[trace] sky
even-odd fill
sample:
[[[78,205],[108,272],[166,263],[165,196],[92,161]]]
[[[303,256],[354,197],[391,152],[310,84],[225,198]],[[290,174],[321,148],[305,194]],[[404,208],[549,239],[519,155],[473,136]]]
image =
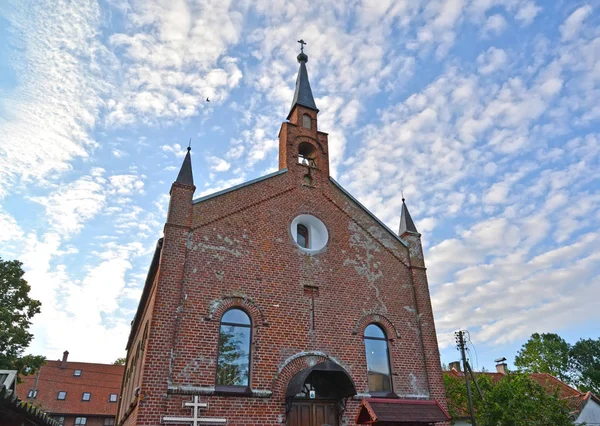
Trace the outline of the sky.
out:
[[[319,129],[329,133],[332,176],[392,229],[398,229],[402,190],[423,241],[442,361],[446,363],[459,359],[453,337],[457,328],[470,331],[470,357],[475,368],[495,369],[493,359],[504,356],[510,361],[532,332],[557,332],[572,344],[580,338],[598,338],[600,287],[600,2],[569,0],[347,0],[304,2],[277,0],[5,0],[0,7],[0,257],[23,261],[32,296],[44,304],[31,325],[35,337],[28,351],[57,360],[68,349],[72,360],[109,363],[122,355],[154,248],[165,221],[169,190],[191,137],[196,198],[272,172],[277,168],[277,134],[293,98],[299,38],[307,41],[308,71],[319,114]]]

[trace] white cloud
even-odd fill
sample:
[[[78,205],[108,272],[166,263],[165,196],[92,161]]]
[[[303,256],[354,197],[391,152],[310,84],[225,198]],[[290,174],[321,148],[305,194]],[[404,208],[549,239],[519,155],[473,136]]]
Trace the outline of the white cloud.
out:
[[[96,123],[98,110],[102,102],[100,95],[107,88],[93,62],[104,58],[106,51],[94,38],[100,19],[100,12],[95,2],[80,2],[76,4],[61,0],[47,7],[40,1],[30,6],[23,4],[7,10],[6,18],[11,28],[12,35],[7,44],[14,43],[27,53],[26,59],[10,62],[15,74],[19,76],[19,85],[12,91],[4,92],[0,105],[7,113],[0,122],[0,197],[17,188],[19,184],[42,184],[50,176],[53,181],[62,173],[69,170],[74,159],[88,157],[88,149],[95,144],[88,132]]]
[[[526,26],[532,23],[536,16],[541,12],[542,8],[536,5],[534,1],[526,1],[523,5],[519,7],[518,11],[515,17],[517,20],[521,21],[522,25]]]
[[[136,175],[114,175],[109,177],[109,181],[111,185],[109,192],[110,194],[127,195],[138,194],[143,193],[144,183],[141,177]]]
[[[487,75],[493,73],[497,71],[506,65],[508,58],[508,56],[504,50],[493,47],[490,47],[486,52],[479,55],[477,59],[478,67],[479,72],[483,75]]]
[[[172,144],[174,145],[162,145],[161,147],[162,151],[167,152],[173,154],[177,157],[181,158],[185,157],[187,151],[179,144],[177,143]]]
[[[488,17],[485,22],[483,29],[484,34],[489,34],[498,35],[502,33],[507,27],[507,23],[503,15],[499,14],[495,14]]]
[[[231,1],[204,1],[191,8],[186,0],[164,1],[133,0],[131,4],[129,33],[113,34],[110,38],[110,45],[121,54],[121,66],[123,74],[119,89],[107,103],[110,111],[107,118],[109,124],[120,125],[143,121],[153,125],[157,119],[180,119],[195,116],[210,105],[204,100],[209,97],[213,103],[225,101],[230,90],[238,85],[242,75],[235,59],[227,55],[228,48],[238,42],[242,26],[242,16]]]
[[[560,28],[561,38],[564,41],[568,41],[572,39],[577,36],[582,26],[585,19],[591,14],[593,10],[590,5],[585,5],[580,7],[576,10],[568,17]]]
[[[224,172],[229,170],[231,166],[231,164],[225,160],[218,157],[212,156],[213,157],[208,157],[208,160],[211,164],[211,170],[217,172]]]
[[[23,230],[19,226],[15,218],[8,214],[0,210],[0,228],[3,232],[0,232],[0,243],[6,243],[12,240],[22,239],[23,235]]]
[[[48,196],[44,197],[31,197],[31,200],[40,204],[45,207],[47,218],[53,229],[63,235],[67,235],[78,232],[83,228],[84,222],[94,217],[105,207],[106,193],[101,181],[90,176],[85,176],[71,183],[59,188]]]

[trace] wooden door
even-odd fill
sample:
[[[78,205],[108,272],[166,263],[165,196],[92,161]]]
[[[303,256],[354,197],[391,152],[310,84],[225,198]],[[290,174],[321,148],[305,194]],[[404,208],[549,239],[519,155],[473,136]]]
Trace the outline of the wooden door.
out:
[[[338,417],[335,403],[331,402],[313,401],[295,401],[292,406],[292,408],[287,417],[287,426],[338,426]]]

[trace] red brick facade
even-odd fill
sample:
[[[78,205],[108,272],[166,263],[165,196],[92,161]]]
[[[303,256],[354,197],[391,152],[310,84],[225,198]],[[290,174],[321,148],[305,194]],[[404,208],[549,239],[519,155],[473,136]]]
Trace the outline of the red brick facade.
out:
[[[427,280],[418,234],[406,233],[402,241],[330,179],[327,134],[317,131],[317,111],[298,104],[280,130],[279,173],[245,186],[193,201],[194,186],[174,183],[162,247],[158,249],[131,332],[122,400],[116,422],[120,425],[159,425],[164,416],[191,417],[191,409],[181,405],[196,395],[209,406],[201,412],[204,417],[226,418],[229,425],[278,425],[286,422],[286,390],[291,379],[299,372],[327,360],[342,366],[354,383],[357,395],[349,399],[339,424],[353,424],[361,398],[369,395],[363,330],[371,323],[378,323],[387,335],[394,393],[401,398],[432,398],[446,408],[443,380]],[[220,318],[230,307],[241,307],[252,320],[250,371],[250,390],[246,395],[229,394],[215,387]],[[328,243],[321,251],[309,254],[296,244],[289,224],[300,214],[314,215],[327,226]],[[314,147],[316,168],[298,164],[298,144],[307,143]],[[302,127],[302,115],[310,115],[311,129]]]
[[[75,362],[67,361],[68,351],[62,361],[47,361],[35,375],[24,376],[21,383],[17,384],[16,392],[20,399],[40,408],[53,418],[58,420],[65,426],[74,426],[77,418],[85,419],[85,426],[101,426],[110,425],[114,423],[120,396],[120,386],[122,381],[124,367],[120,365]],[[65,392],[64,396],[59,399],[58,392]],[[83,393],[89,393],[89,398],[83,399]]]

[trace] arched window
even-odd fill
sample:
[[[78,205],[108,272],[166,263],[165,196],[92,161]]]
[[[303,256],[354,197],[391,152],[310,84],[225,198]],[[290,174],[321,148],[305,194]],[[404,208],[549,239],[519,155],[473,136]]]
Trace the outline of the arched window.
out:
[[[370,324],[365,329],[364,334],[364,338],[366,353],[369,393],[373,394],[379,392],[388,393],[392,392],[390,367],[387,340],[386,336],[382,328],[375,324]]]
[[[250,353],[251,331],[251,321],[249,317],[242,309],[234,309],[227,310],[221,319],[218,348],[217,376],[216,385],[237,386],[249,387]]]
[[[304,128],[311,129],[311,118],[308,114],[304,114],[302,118],[302,124]]]
[[[305,225],[301,224],[297,224],[297,243],[300,247],[308,249],[309,247],[309,233],[308,229]]]

